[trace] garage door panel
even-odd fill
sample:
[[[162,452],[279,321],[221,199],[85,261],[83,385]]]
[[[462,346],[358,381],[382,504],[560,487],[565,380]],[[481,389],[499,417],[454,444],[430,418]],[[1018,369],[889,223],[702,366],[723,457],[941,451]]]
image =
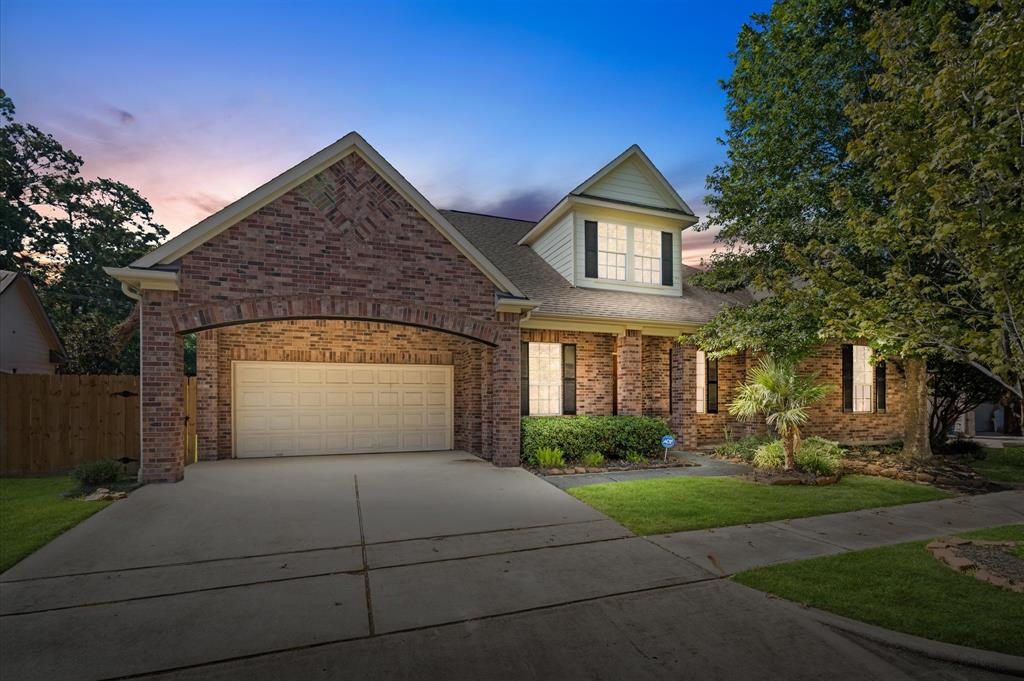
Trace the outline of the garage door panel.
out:
[[[235,440],[237,456],[274,456],[449,449],[452,443],[452,368],[448,366],[343,364],[264,362],[235,362],[233,366],[235,385]]]

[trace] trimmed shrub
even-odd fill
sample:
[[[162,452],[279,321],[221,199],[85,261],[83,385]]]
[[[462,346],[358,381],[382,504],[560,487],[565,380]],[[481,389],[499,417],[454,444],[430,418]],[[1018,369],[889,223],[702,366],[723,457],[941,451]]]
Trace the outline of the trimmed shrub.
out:
[[[944,455],[980,459],[985,458],[986,452],[984,447],[980,444],[972,440],[961,437],[957,437],[948,441],[937,448],[937,453]]]
[[[605,458],[603,455],[597,452],[585,453],[581,458],[581,462],[584,467],[599,467],[604,464]]]
[[[752,461],[756,452],[759,447],[772,441],[771,436],[763,434],[749,436],[738,440],[731,440],[718,446],[714,450],[715,453],[722,456],[728,456],[739,457],[748,462]]]
[[[818,475],[826,476],[838,473],[841,466],[840,459],[845,451],[835,442],[815,436],[802,441],[801,446],[794,458],[797,468]],[[753,458],[753,465],[758,468],[783,468],[785,463],[784,448],[781,440],[775,440],[758,448]]]
[[[841,466],[840,461],[844,451],[837,443],[820,437],[814,436],[802,441],[800,449],[796,456],[796,462],[799,467],[820,476],[828,476],[837,474]]]
[[[534,455],[534,460],[537,465],[544,468],[553,468],[563,466],[565,462],[563,453],[560,449],[554,448],[539,448]]]
[[[71,475],[80,485],[88,485],[93,486],[115,482],[122,476],[122,466],[118,461],[111,459],[104,459],[95,461],[81,463],[72,470]]]
[[[550,417],[522,417],[521,453],[523,461],[533,461],[538,450],[542,448],[559,448],[567,460],[578,461],[586,454],[597,453],[608,459],[622,458],[629,452],[635,452],[646,457],[653,456],[661,452],[660,438],[672,432],[661,419],[641,416],[554,416]]]

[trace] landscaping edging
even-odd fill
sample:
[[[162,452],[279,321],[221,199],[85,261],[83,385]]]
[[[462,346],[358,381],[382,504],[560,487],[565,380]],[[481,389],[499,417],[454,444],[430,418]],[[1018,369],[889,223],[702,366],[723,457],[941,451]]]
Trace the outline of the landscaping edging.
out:
[[[669,461],[654,460],[641,464],[632,464],[623,462],[612,465],[597,467],[590,467],[570,465],[558,468],[544,468],[532,466],[526,469],[539,476],[568,475],[591,473],[600,473],[649,470],[694,467],[700,464],[675,457],[671,457]]]
[[[971,571],[974,578],[1001,588],[1020,593],[1024,593],[1024,581],[1018,581],[999,574],[994,574],[990,565],[986,565],[984,560],[976,560],[964,555],[962,549],[968,547],[1012,548],[1019,544],[1014,541],[1001,541],[970,539],[952,537],[933,540],[926,547],[933,557],[955,571],[963,573]],[[1015,557],[1010,558],[1024,563],[1024,561]]]
[[[785,606],[804,613],[820,623],[833,629],[889,647],[910,652],[929,658],[998,673],[1024,677],[1024,658],[1009,654],[978,649],[934,640],[896,631],[807,606],[734,582],[738,586],[752,590],[769,598],[773,598]]]

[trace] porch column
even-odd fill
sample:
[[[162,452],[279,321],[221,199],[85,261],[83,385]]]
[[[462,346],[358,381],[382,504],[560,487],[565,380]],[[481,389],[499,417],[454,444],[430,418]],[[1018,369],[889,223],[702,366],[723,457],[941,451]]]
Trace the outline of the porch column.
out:
[[[642,378],[642,335],[640,331],[631,329],[616,338],[616,351],[617,355],[616,370],[617,414],[622,415],[641,415],[643,403]]]
[[[196,431],[198,443],[198,459],[203,460],[216,460],[218,456],[218,385],[218,348],[219,332],[216,328],[197,333],[196,344],[196,383],[197,387],[196,404]]]
[[[496,466],[518,466],[520,461],[520,362],[521,356],[519,320],[518,313],[498,312],[496,321],[503,327],[497,345],[492,351],[491,374],[491,429],[492,461]]]
[[[673,348],[672,361],[672,379],[673,401],[671,426],[680,446],[686,449],[692,449],[698,446],[697,428],[695,407],[696,395],[696,347],[687,344],[677,345]]]
[[[140,341],[141,466],[140,475],[143,482],[178,482],[184,477],[183,421],[184,417],[183,384],[184,375],[182,338],[175,333],[170,317],[170,310],[175,301],[175,292],[144,289],[140,306],[141,316]]]

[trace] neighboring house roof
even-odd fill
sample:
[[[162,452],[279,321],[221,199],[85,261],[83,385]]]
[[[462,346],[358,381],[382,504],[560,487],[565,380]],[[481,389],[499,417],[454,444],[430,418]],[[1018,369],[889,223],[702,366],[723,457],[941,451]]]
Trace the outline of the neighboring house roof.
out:
[[[465,256],[492,281],[499,290],[521,299],[524,295],[501,271],[450,225],[434,206],[387,161],[357,133],[352,131],[334,143],[161,245],[125,268],[105,268],[106,272],[129,286],[137,288],[143,280],[152,288],[177,288],[176,279],[161,270],[166,270],[184,255],[334,164],[351,153],[357,153],[379,173]]]
[[[499,263],[506,275],[538,306],[530,315],[537,317],[580,317],[601,320],[652,322],[686,325],[699,325],[707,322],[726,304],[743,304],[750,301],[744,294],[720,294],[689,285],[684,279],[697,271],[685,266],[681,297],[617,291],[573,286],[531,248],[517,243],[537,223],[452,210],[441,210],[442,215],[493,262]]]
[[[28,276],[22,273],[5,270],[0,270],[0,295],[4,295],[11,291],[17,290],[15,284],[19,281],[23,291],[27,293],[27,299],[32,310],[33,314],[44,334],[50,341],[51,350],[49,359],[53,363],[62,363],[67,361],[65,349],[56,328],[45,309],[31,280]]]

